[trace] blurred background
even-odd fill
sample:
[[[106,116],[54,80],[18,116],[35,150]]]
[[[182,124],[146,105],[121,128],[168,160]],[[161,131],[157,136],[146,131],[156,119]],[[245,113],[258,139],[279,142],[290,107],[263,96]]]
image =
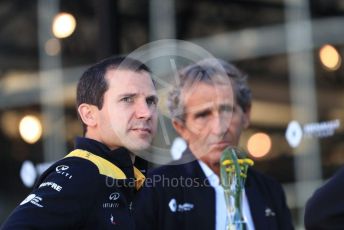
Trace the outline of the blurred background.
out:
[[[303,229],[303,215],[305,203],[317,187],[324,183],[344,162],[344,99],[344,75],[342,63],[344,48],[344,0],[190,0],[55,0],[0,0],[0,224],[27,195],[36,179],[50,163],[62,157],[73,148],[74,137],[83,134],[74,107],[76,81],[87,66],[109,55],[127,54],[147,43],[161,39],[177,39],[189,41],[203,48],[215,56],[232,62],[247,73],[253,93],[252,124],[244,134],[241,145],[255,161],[256,169],[273,177],[284,185],[296,229]],[[171,127],[165,121],[167,131],[172,133]],[[154,143],[163,142],[161,134]]]

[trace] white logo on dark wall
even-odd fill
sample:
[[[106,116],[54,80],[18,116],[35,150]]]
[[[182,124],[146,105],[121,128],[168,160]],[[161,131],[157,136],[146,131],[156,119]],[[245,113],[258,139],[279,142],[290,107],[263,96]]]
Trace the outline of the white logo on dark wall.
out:
[[[295,148],[299,146],[303,137],[321,138],[328,137],[334,135],[336,129],[340,127],[340,120],[336,119],[337,120],[326,121],[318,123],[309,123],[302,126],[301,125],[298,121],[291,121],[288,125],[285,135],[287,141],[291,147]]]
[[[291,121],[288,126],[286,132],[285,136],[288,142],[291,147],[296,148],[300,143],[301,142],[303,133],[302,132],[302,128],[300,124],[296,121]]]

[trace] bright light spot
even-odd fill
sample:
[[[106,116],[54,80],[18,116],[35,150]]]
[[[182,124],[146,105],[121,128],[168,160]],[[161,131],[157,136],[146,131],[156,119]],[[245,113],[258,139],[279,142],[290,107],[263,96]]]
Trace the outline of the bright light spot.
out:
[[[182,154],[187,147],[187,145],[184,139],[180,138],[181,137],[176,137],[173,142],[172,146],[171,147],[171,155],[173,159],[173,160],[177,160],[181,158]]]
[[[327,44],[322,47],[319,52],[319,56],[322,63],[327,69],[332,70],[336,70],[340,67],[341,63],[341,58],[337,50],[332,46]]]
[[[60,13],[56,15],[53,21],[52,30],[53,33],[55,37],[60,38],[65,38],[71,35],[74,31],[76,27],[76,20],[74,16],[68,13]]]
[[[247,148],[250,154],[254,157],[259,158],[264,156],[270,151],[271,147],[271,140],[269,136],[267,134],[263,133],[256,133],[250,137],[247,144]]]
[[[24,161],[20,170],[20,176],[22,180],[22,181],[26,187],[30,187],[29,188],[33,186],[37,176],[36,170],[32,162],[27,160],[28,161]]]
[[[46,42],[44,48],[45,48],[45,52],[50,56],[54,56],[58,54],[60,52],[61,48],[59,40],[55,38],[52,38],[47,41]]]
[[[23,140],[27,142],[28,143],[32,144],[38,141],[42,135],[42,126],[40,121],[37,117],[30,115],[28,115],[21,119],[21,120],[19,124],[19,132]]]

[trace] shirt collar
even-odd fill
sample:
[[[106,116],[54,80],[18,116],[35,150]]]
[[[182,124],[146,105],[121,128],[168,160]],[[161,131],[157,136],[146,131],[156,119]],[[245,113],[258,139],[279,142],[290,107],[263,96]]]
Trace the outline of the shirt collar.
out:
[[[199,163],[203,172],[208,180],[209,180],[211,186],[214,187],[218,186],[220,185],[220,181],[218,176],[209,168],[209,166],[202,161],[200,160],[198,160]]]
[[[104,144],[93,139],[88,138],[84,137],[77,137],[75,141],[75,148],[78,149],[82,149],[90,152],[99,156],[106,155],[110,152],[110,149],[105,145]]]
[[[134,176],[133,171],[133,166],[129,151],[125,148],[121,147],[114,150],[110,150],[106,145],[96,140],[84,137],[77,137],[75,141],[75,148],[85,150],[101,157],[113,163],[118,167],[125,173],[128,178],[132,178]]]

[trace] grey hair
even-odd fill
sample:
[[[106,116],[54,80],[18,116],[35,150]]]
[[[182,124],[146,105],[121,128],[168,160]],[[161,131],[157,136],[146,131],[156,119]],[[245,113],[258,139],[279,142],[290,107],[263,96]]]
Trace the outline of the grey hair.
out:
[[[185,111],[183,99],[183,93],[196,83],[217,84],[223,82],[223,77],[230,81],[234,91],[234,96],[237,104],[246,112],[251,105],[251,91],[247,83],[247,77],[249,77],[232,64],[220,59],[210,58],[212,59],[205,59],[194,64],[192,64],[182,69],[178,74],[179,82],[170,92],[168,98],[168,108],[172,119],[175,119],[184,122],[185,120]]]

